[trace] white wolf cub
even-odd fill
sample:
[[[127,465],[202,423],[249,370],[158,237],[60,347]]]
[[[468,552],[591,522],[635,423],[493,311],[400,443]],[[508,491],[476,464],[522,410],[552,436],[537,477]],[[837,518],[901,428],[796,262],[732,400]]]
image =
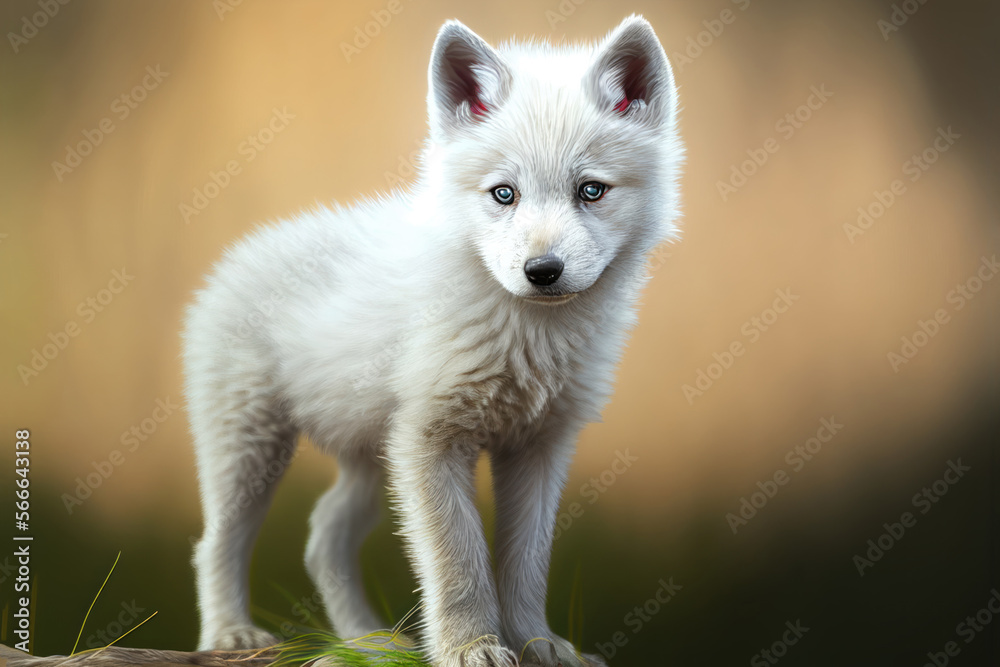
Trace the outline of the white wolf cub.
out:
[[[456,20],[444,24],[433,47],[429,71],[429,134],[417,180],[410,189],[346,208],[315,211],[255,232],[229,250],[189,309],[184,337],[185,390],[196,452],[205,530],[194,552],[203,649],[266,646],[277,640],[250,622],[248,576],[252,547],[282,472],[294,455],[298,434],[305,434],[339,462],[338,480],[315,506],[304,560],[336,632],[349,639],[385,627],[365,598],[357,550],[377,520],[380,488],[387,486],[421,593],[423,650],[437,666],[602,665],[550,631],[546,618],[546,590],[555,519],[578,431],[600,416],[645,279],[650,251],[675,234],[682,147],[677,131],[676,87],[666,55],[648,21],[632,15],[596,45],[559,47],[535,42],[491,46]],[[475,502],[474,470],[482,451],[490,457],[496,505],[495,571]]]

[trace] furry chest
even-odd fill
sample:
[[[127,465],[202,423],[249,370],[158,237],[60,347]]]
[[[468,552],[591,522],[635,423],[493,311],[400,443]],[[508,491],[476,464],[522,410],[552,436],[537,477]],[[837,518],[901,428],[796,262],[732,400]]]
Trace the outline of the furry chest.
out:
[[[447,391],[436,396],[435,416],[429,429],[436,439],[441,439],[452,446],[463,445],[475,450],[501,447],[508,443],[522,440],[536,431],[541,425],[562,388],[562,380],[554,377],[518,376],[508,368],[499,373],[474,377],[465,374],[457,378]]]

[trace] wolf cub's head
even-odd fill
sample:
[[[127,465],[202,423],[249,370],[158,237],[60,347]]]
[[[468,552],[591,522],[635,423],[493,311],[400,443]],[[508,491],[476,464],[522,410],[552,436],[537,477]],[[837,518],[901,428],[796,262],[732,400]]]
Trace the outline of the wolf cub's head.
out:
[[[464,228],[475,242],[483,262],[495,279],[514,295],[542,303],[560,303],[591,287],[615,261],[641,262],[646,252],[673,233],[677,194],[676,180],[683,153],[676,129],[676,89],[668,60],[649,22],[632,15],[596,46],[557,47],[546,44],[505,44],[495,49],[458,21],[447,22],[438,35],[430,60],[428,100],[432,149],[427,154],[427,173],[434,191],[447,198],[452,222]]]

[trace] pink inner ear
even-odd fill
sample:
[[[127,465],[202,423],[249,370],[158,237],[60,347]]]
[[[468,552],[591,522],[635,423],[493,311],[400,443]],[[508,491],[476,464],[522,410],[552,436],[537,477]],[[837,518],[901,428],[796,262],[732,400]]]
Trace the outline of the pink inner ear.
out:
[[[488,110],[486,106],[477,98],[470,101],[470,109],[473,114],[478,115],[485,115]]]
[[[618,113],[624,113],[627,109],[629,107],[630,101],[626,95],[619,101],[614,108]]]

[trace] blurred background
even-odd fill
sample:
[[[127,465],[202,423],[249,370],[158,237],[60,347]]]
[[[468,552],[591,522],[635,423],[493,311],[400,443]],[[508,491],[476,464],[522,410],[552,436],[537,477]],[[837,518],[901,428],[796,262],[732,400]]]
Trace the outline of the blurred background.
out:
[[[189,548],[201,528],[194,465],[181,397],[178,334],[183,308],[222,249],[260,221],[275,220],[320,203],[351,200],[409,182],[425,128],[426,66],[434,36],[444,19],[459,18],[492,43],[516,36],[567,42],[600,38],[632,11],[650,19],[676,69],[688,159],[683,181],[684,239],[661,252],[605,418],[584,431],[563,506],[550,583],[550,623],[614,665],[925,664],[955,641],[954,665],[998,665],[1000,620],[982,612],[998,583],[997,435],[1000,424],[1000,281],[997,277],[1000,132],[997,128],[1000,6],[983,2],[648,1],[562,0],[476,4],[437,0],[57,2],[10,0],[0,10],[0,272],[2,485],[14,489],[14,430],[31,429],[34,653],[69,653],[88,606],[120,549],[122,558],[84,628],[81,649],[103,645],[157,611],[157,616],[121,641],[123,645],[194,649],[198,629]],[[301,563],[310,506],[335,477],[336,464],[305,445],[290,470],[258,542],[252,573],[255,617],[264,625],[307,621],[300,603],[314,594]],[[406,563],[387,520],[364,548],[371,591],[397,620],[417,601]],[[3,611],[0,642],[13,645],[13,546],[0,549]],[[483,505],[489,522],[489,481],[483,481]],[[680,586],[667,604],[664,585]]]

